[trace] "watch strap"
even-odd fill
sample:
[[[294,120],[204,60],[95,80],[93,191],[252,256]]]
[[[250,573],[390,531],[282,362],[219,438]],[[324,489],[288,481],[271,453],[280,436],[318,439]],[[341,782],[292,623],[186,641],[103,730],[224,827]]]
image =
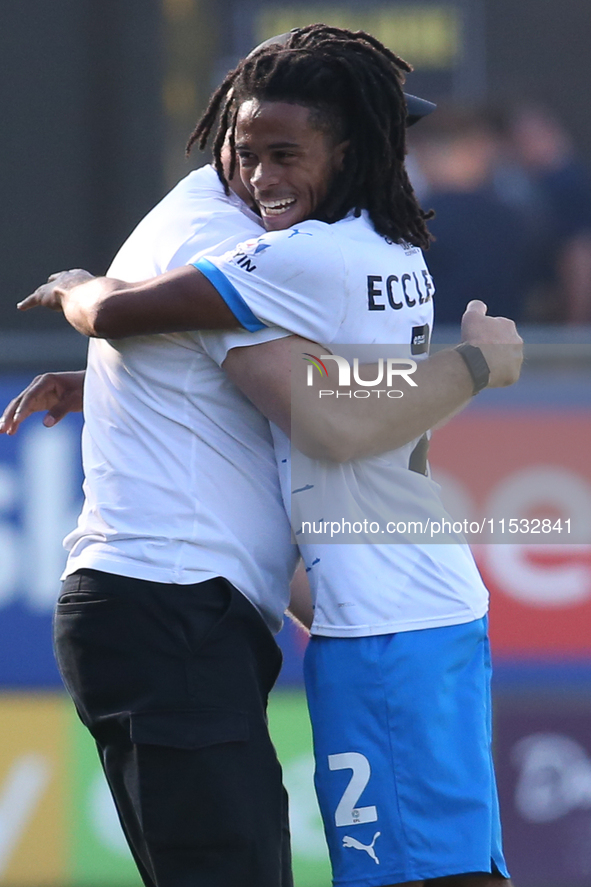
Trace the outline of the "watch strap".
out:
[[[454,348],[460,355],[464,361],[470,373],[473,383],[473,395],[475,395],[488,385],[490,374],[490,369],[481,349],[468,343],[462,343]]]

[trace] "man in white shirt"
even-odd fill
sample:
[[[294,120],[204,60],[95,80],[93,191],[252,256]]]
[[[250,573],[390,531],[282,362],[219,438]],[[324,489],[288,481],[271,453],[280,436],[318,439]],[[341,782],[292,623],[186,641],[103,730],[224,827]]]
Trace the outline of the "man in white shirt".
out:
[[[77,526],[65,541],[69,556],[55,619],[55,647],[61,673],[82,718],[95,738],[130,846],[146,884],[162,887],[184,883],[291,885],[286,796],[266,721],[267,697],[280,669],[281,655],[274,638],[289,600],[289,584],[297,557],[281,498],[268,423],[218,368],[199,332],[90,343],[85,382],[83,447],[85,504]],[[115,258],[111,271],[127,280],[143,279],[184,262],[198,250],[225,249],[261,231],[258,219],[235,194],[225,195],[215,171],[209,166],[190,174],[137,228]],[[189,218],[194,236],[185,240]]]
[[[332,33],[315,59],[309,51],[265,53],[246,64],[233,82],[224,120],[231,120],[243,173],[252,185],[267,228],[275,231],[220,259],[212,256],[194,263],[204,276],[190,268],[158,281],[128,287],[104,279],[70,290],[42,289],[32,302],[50,303],[52,291],[77,329],[92,335],[124,336],[132,332],[234,326],[237,320],[254,330],[272,324],[327,342],[356,342],[356,336],[411,344],[413,329],[430,327],[432,288],[417,247],[429,242],[423,219],[403,171],[404,148],[399,116],[389,124],[371,109],[365,132],[353,128],[347,107],[353,105],[358,115],[390,65],[388,108],[402,108],[400,62],[367,38]],[[317,625],[307,672],[315,732],[318,785],[337,884],[456,883],[487,885],[507,876],[501,852],[485,710],[487,693],[486,636],[481,616],[486,606],[485,595],[466,549],[441,546],[437,553],[416,545],[396,556],[381,545],[343,547],[352,569],[361,557],[359,575],[350,584],[362,597],[360,613],[350,621],[335,618],[331,598],[349,582],[338,557],[315,564],[317,597],[334,632]],[[403,438],[386,473],[404,486],[403,472],[414,471],[429,514],[430,481],[409,464],[418,439],[433,424],[458,408],[483,386],[509,384],[518,376],[519,356],[500,357],[486,342],[520,345],[510,321],[485,317],[477,305],[464,324],[473,350],[451,351],[422,361],[417,368],[418,395],[409,413],[403,403],[397,417]],[[231,356],[257,340],[235,332],[218,349],[232,350],[224,365],[236,372]],[[373,597],[357,585],[371,576],[373,587],[389,583],[381,605],[372,613]],[[399,609],[401,595],[420,596],[399,621],[386,616],[387,601]],[[404,662],[416,684],[398,689],[383,709]],[[350,783],[329,785],[331,771],[352,770]],[[286,424],[282,403],[265,403],[268,414]],[[375,282],[390,279],[386,306]],[[401,594],[390,573],[399,564],[395,578],[407,578]],[[439,752],[442,738],[450,747],[444,766]],[[417,702],[430,686],[432,695],[422,708]],[[376,176],[376,157],[384,161],[383,176]],[[369,158],[363,169],[361,146],[364,139]],[[368,312],[382,312],[382,330]],[[443,734],[434,736],[433,721],[443,723]],[[404,286],[406,276],[417,284],[415,293]],[[418,780],[417,755],[427,775]],[[475,744],[478,749],[467,762],[464,752]],[[380,681],[370,680],[379,662]],[[427,602],[427,618],[416,618]]]
[[[287,801],[266,721],[267,698],[281,666],[281,653],[273,637],[281,625],[297,555],[282,500],[268,421],[237,389],[210,356],[206,338],[197,332],[111,342],[95,339],[90,342],[85,384],[85,424],[83,435],[85,505],[77,526],[65,541],[69,556],[55,618],[56,650],[62,676],[83,721],[94,736],[132,853],[147,887],[186,884],[291,886]],[[263,232],[260,220],[235,193],[225,194],[216,172],[208,166],[191,173],[139,224],[118,253],[109,272],[133,282],[184,264],[199,251],[224,251]]]

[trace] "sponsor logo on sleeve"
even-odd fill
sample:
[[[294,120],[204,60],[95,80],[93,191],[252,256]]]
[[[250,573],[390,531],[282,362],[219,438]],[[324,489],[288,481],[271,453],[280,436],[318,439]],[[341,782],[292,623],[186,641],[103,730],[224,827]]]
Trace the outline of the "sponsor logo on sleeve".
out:
[[[271,247],[271,244],[265,241],[263,237],[248,240],[242,243],[231,258],[231,262],[246,271],[251,272],[255,270],[257,266],[252,259],[253,256],[258,256]]]

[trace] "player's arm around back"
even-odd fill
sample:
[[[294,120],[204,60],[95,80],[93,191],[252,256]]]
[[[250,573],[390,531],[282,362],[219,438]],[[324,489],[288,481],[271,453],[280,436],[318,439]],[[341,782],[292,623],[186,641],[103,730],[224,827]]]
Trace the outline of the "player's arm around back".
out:
[[[317,352],[321,345],[293,336],[257,345],[232,348],[223,365],[224,370],[249,399],[290,437],[295,446],[310,457],[340,462],[375,455],[398,448],[417,438],[464,407],[474,394],[474,379],[463,357],[454,349],[446,349],[419,363],[412,379],[417,383],[401,399],[341,397],[319,398],[317,388],[291,385],[291,372],[294,360],[301,360],[302,353]],[[481,349],[489,368],[488,387],[503,387],[517,382],[522,362],[522,341],[512,320],[489,317],[483,302],[471,302],[464,316],[462,330],[463,341]],[[332,361],[326,362],[328,377],[321,383],[328,388],[338,388],[337,370]],[[373,377],[377,374],[369,368],[366,376]],[[361,390],[361,386],[352,385],[350,391]]]
[[[94,277],[87,272],[77,269],[50,276],[48,281],[18,305],[20,311],[40,306],[62,311],[69,323],[85,336],[114,339],[130,336],[203,329],[233,329],[241,325],[211,283],[194,266],[184,266],[152,279],[137,283],[130,283],[106,277]]]

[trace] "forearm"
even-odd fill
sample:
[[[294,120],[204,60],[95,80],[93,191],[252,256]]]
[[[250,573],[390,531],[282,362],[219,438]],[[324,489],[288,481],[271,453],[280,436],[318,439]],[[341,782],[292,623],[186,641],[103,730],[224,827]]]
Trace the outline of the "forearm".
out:
[[[91,337],[101,337],[100,326],[100,318],[109,304],[109,299],[120,297],[124,292],[127,286],[124,282],[104,277],[99,277],[68,290],[64,290],[61,301],[62,309],[65,317],[71,325],[81,334]]]
[[[380,396],[370,388],[357,385],[342,389],[344,396],[320,396],[320,386],[307,386],[305,374],[301,374],[302,354],[324,352],[324,347],[297,337],[288,337],[259,345],[232,349],[222,366],[232,380],[266,417],[280,427],[304,453],[314,458],[343,461],[386,452],[404,445],[462,408],[471,398],[473,390],[472,378],[461,356],[453,351],[442,352],[419,364],[413,377],[418,386],[411,387],[402,382],[406,389],[402,398],[389,398],[384,390]],[[338,371],[333,361],[325,361],[329,375],[322,380],[322,390],[338,390]],[[370,366],[361,370],[361,378],[376,378],[378,367]],[[297,381],[292,384],[292,365]],[[356,397],[355,392],[363,392],[362,397]]]
[[[269,420],[275,423],[290,437],[297,448],[311,457],[341,462],[374,455],[401,447],[450,417],[469,402],[474,392],[475,381],[462,356],[455,349],[448,349],[418,363],[411,377],[416,384],[412,387],[403,377],[396,387],[403,391],[403,396],[389,397],[387,388],[380,393],[377,386],[348,385],[339,391],[338,369],[333,359],[324,361],[328,374],[319,385],[308,385],[307,373],[303,372],[302,356],[312,353],[322,355],[327,349],[308,340],[293,336],[231,350],[223,364],[223,369],[240,389]],[[491,318],[474,308],[464,314],[463,340],[480,348],[490,371],[483,383],[491,387],[501,387],[513,384],[518,379],[522,360],[522,342],[512,322],[504,318]],[[378,365],[361,367],[361,379],[375,379],[379,376]],[[320,396],[320,391],[334,391],[332,395]],[[292,385],[292,370],[296,380]]]
[[[336,373],[329,369],[329,378],[322,381],[322,390],[334,390],[334,394],[320,396],[320,388],[304,386],[294,386],[291,421],[291,439],[296,447],[311,457],[342,462],[375,455],[403,446],[459,411],[470,401],[473,393],[473,382],[465,363],[458,353],[451,349],[439,353],[420,363],[412,375],[417,387],[408,386],[403,380],[399,387],[403,394],[394,398],[388,396],[389,389],[378,390],[354,384],[346,389],[339,389]],[[372,379],[372,369],[361,374]]]
[[[455,348],[443,351],[418,364],[412,376],[415,385],[406,387],[404,381],[397,387],[403,389],[403,396],[396,398],[367,396],[367,387],[362,398],[356,398],[353,389],[350,397],[335,397],[330,413],[322,413],[322,398],[314,398],[312,387],[300,385],[294,393],[301,395],[292,397],[292,442],[309,455],[341,461],[373,455],[402,446],[449,418],[469,402],[475,391],[485,387],[503,387],[514,384],[519,378],[523,356],[523,342],[511,319],[486,315],[486,305],[477,299],[469,303],[462,319],[462,343],[477,349],[477,365],[473,364],[474,352],[462,356]],[[311,431],[309,422],[315,417]],[[337,390],[334,385],[326,388]]]
[[[19,305],[20,310],[24,310],[41,305],[63,311],[70,324],[82,334],[92,337],[117,339],[132,336],[203,329],[231,329],[241,326],[217,291],[199,271],[191,266],[185,266],[155,278],[137,283],[129,283],[105,277],[93,278],[78,284],[79,277],[72,276],[79,272],[67,272],[52,279]]]
[[[188,265],[150,280],[132,284],[105,278],[98,278],[68,292],[63,302],[64,312],[68,320],[78,331],[90,336],[115,339],[131,336],[202,329],[234,328],[240,325],[217,291],[198,270]]]

